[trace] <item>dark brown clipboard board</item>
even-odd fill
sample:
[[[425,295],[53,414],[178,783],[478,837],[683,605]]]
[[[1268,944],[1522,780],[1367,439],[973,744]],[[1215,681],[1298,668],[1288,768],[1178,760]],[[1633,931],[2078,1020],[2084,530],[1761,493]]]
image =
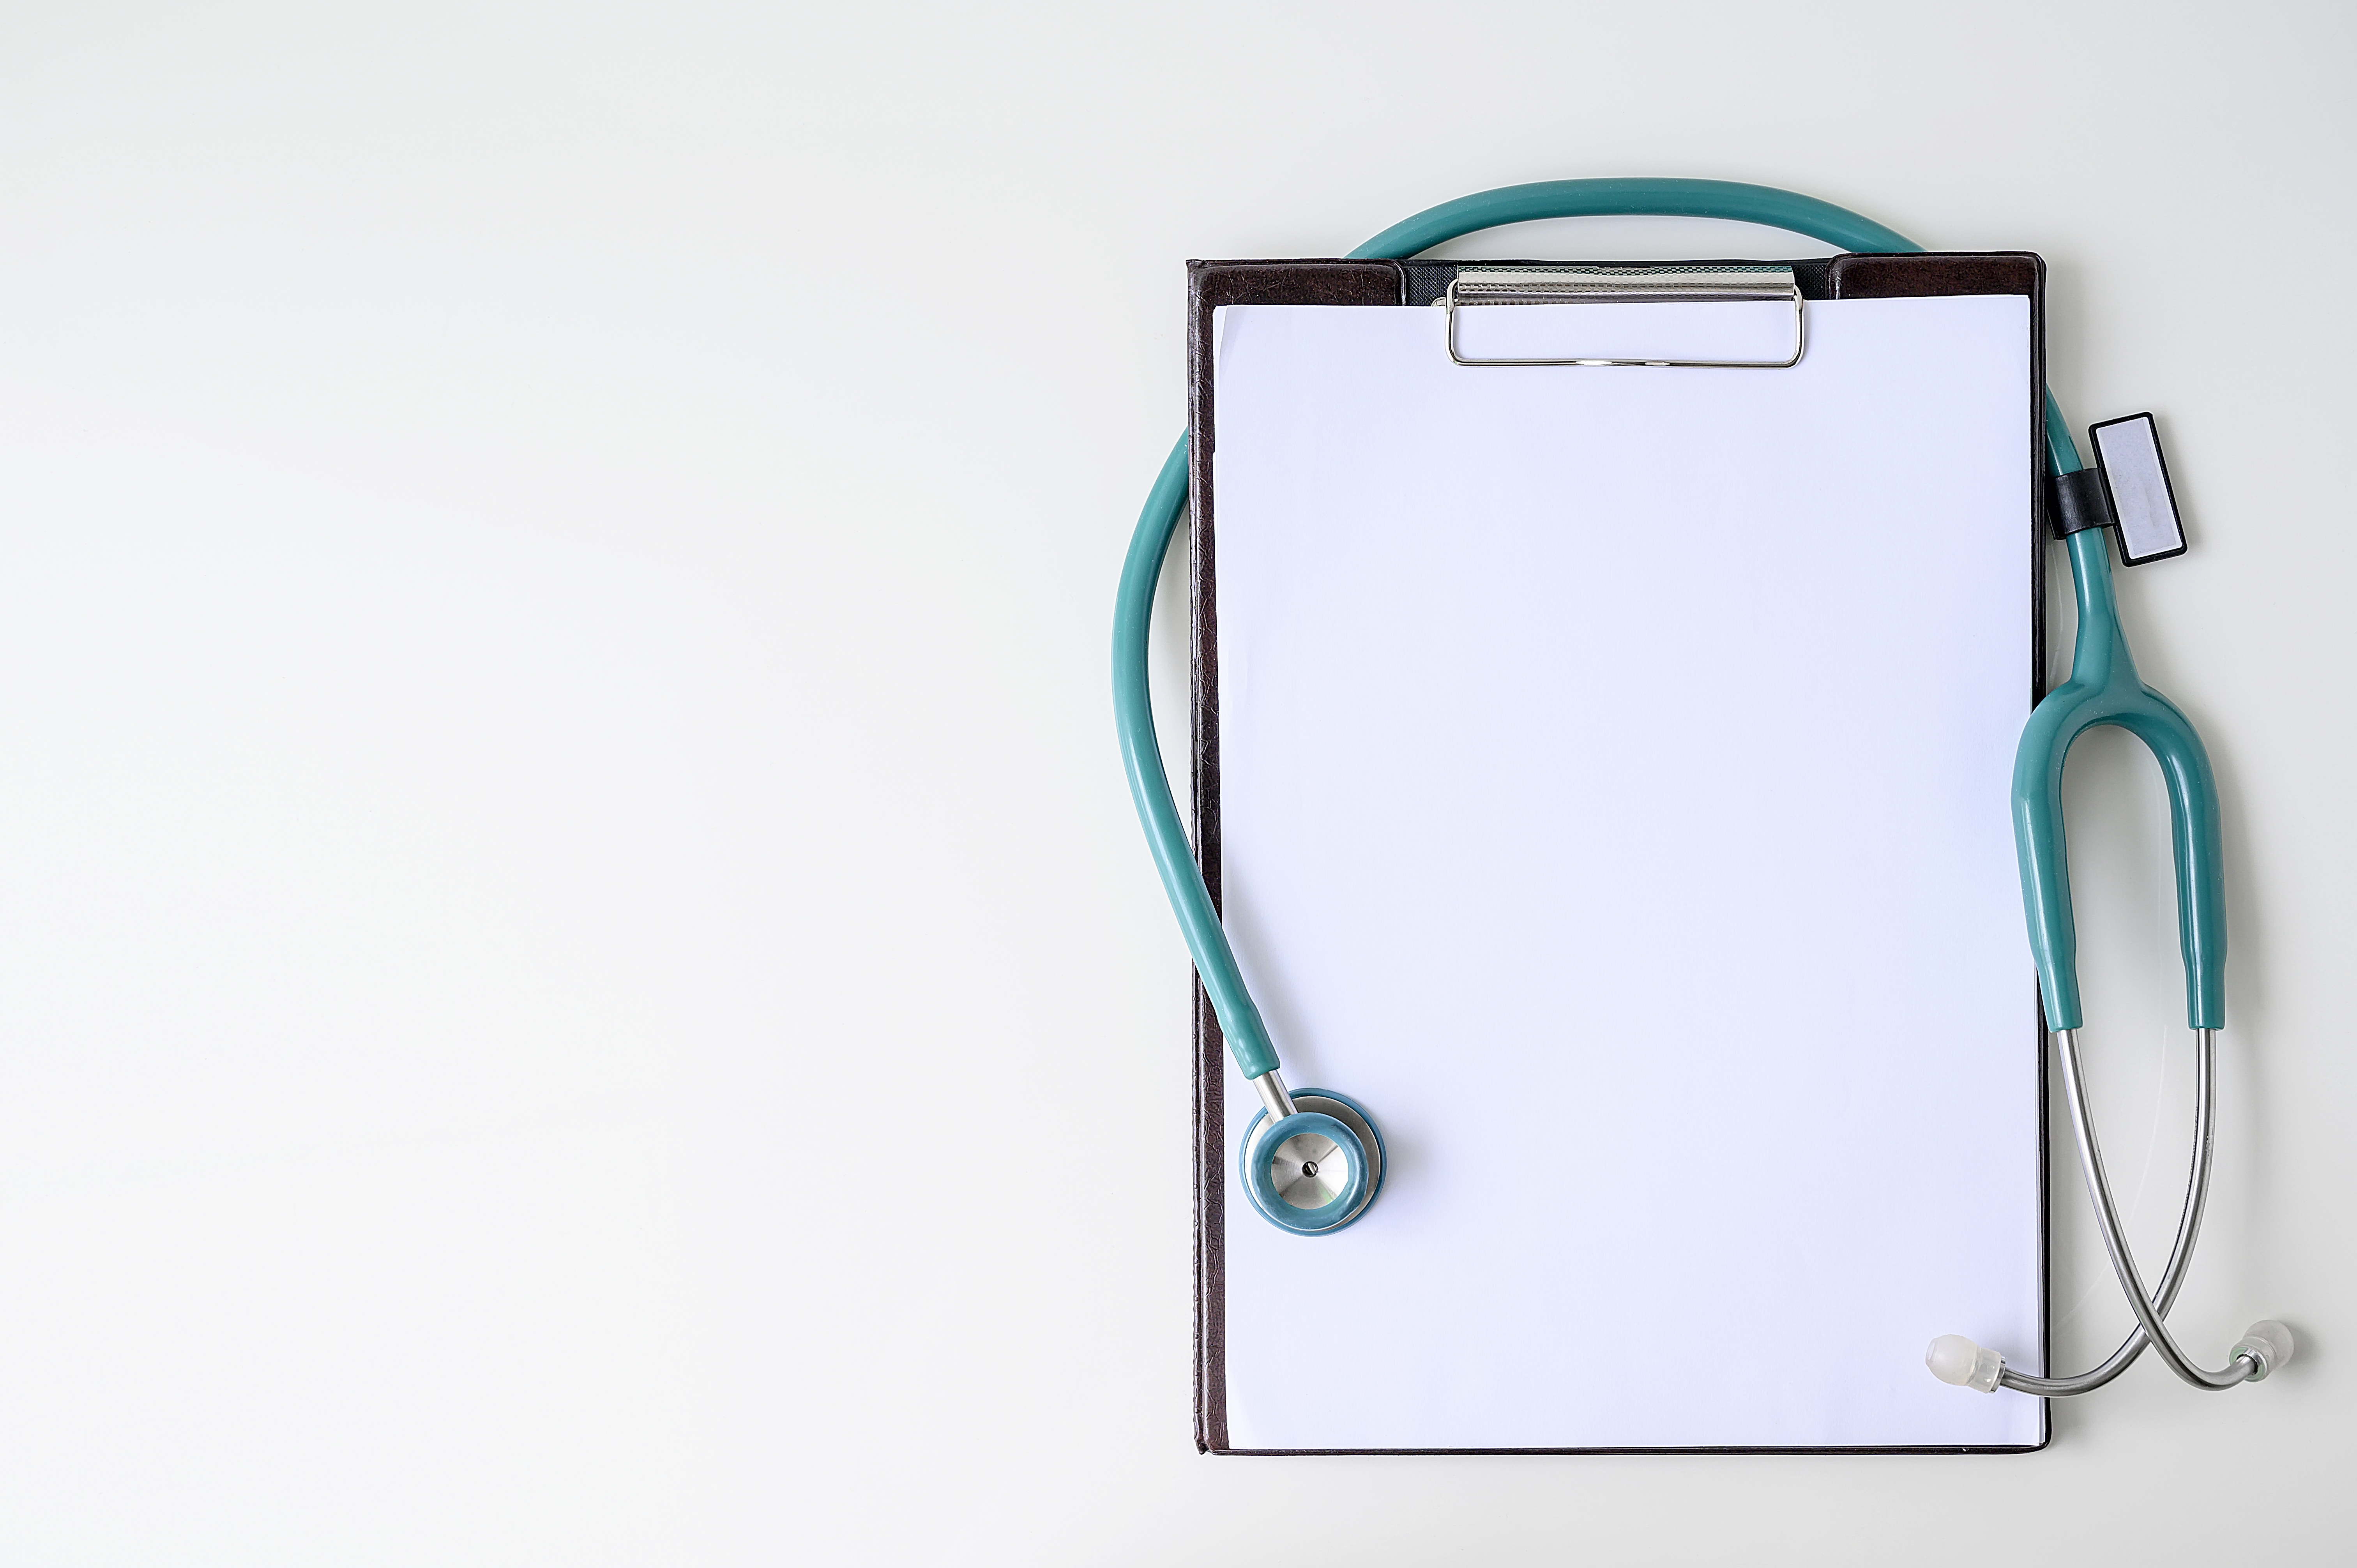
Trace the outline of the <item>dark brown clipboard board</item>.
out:
[[[1217,436],[1213,392],[1213,311],[1235,304],[1428,306],[1444,295],[1458,266],[1454,262],[1308,260],[1189,262],[1191,749],[1195,854],[1215,908],[1222,899],[1216,571],[1216,500],[1211,479]],[[1225,1176],[1224,1097],[1232,1077],[1219,1022],[1200,983],[1193,987],[1193,1107],[1195,1290],[1194,1418],[1198,1452],[1231,1455],[1774,1453],[1797,1454],[2020,1454],[2044,1449],[2051,1441],[2050,1405],[2040,1401],[2040,1436],[2037,1444],[1794,1447],[1400,1449],[1241,1449],[1230,1446],[1226,1406],[1224,1278]],[[2033,252],[1919,252],[1846,255],[1791,263],[1804,299],[2017,295],[2031,301],[2031,372],[2026,430],[2033,475],[2045,473],[2044,263]],[[2027,1032],[2039,1064],[2039,1275],[2040,1337],[2051,1352],[2051,1314],[2048,1090],[2043,1017],[2033,994]],[[2046,547],[2052,536],[2040,484],[2025,574],[2031,604],[2033,703],[2045,694]]]

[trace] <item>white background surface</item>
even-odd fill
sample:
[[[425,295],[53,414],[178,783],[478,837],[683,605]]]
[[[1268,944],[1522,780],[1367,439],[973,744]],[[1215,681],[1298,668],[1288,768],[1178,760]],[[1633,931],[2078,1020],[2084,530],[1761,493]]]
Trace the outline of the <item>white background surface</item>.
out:
[[[2306,284],[2351,255],[2351,21],[2343,6],[1491,7],[1460,40],[1429,7],[1209,7],[12,6],[0,25],[0,1553],[21,1563],[1207,1562],[1241,1551],[1352,1562],[2332,1562],[2351,1531],[2352,879],[2350,504],[2336,456],[2352,424],[2348,304]],[[2194,548],[2123,583],[2144,671],[2203,727],[2224,789],[2233,944],[2217,1199],[2178,1322],[2212,1358],[2262,1313],[2301,1327],[2302,1364],[2257,1390],[2196,1395],[2147,1359],[2031,1457],[1209,1461],[1189,1446],[1186,964],[1118,779],[1104,666],[1113,580],[1144,489],[1183,420],[1183,259],[1333,253],[1427,204],[1504,182],[1615,172],[1794,184],[1939,246],[2036,248],[2052,263],[2052,375],[2073,422],[2158,409]],[[2070,784],[2093,1077],[2139,1237],[2166,1234],[2188,1085],[2158,784],[2128,740],[2084,742]],[[2060,1353],[2093,1358],[2126,1324],[2068,1185],[2056,1203]],[[1666,223],[1494,236],[1483,253],[1601,257],[1750,249]]]
[[[1958,1331],[2042,1371],[2035,992],[2007,802],[2030,686],[2030,301],[1997,296],[1812,302],[1806,355],[1790,370],[1455,367],[1437,309],[1243,306],[1220,311],[1214,449],[1223,916],[1293,1085],[1340,1088],[1381,1126],[1390,1174],[1376,1207],[1333,1237],[1287,1236],[1253,1212],[1238,1168],[1256,1096],[1225,1095],[1224,1441],[1238,1449],[2026,1445],[2042,1435],[2038,1401],[1948,1388],[1921,1369],[1922,1343]],[[1527,355],[1550,306],[1489,308],[1534,324],[1499,349]],[[1626,306],[1700,316],[1727,306]]]

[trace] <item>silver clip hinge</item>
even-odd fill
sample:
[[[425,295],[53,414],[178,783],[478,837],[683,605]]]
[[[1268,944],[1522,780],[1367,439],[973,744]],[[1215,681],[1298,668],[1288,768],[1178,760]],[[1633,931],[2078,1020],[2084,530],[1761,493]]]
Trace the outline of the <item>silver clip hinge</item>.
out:
[[[1803,300],[1792,266],[1770,263],[1713,263],[1635,266],[1547,265],[1460,267],[1438,304],[1448,311],[1447,348],[1453,363],[1465,366],[1553,365],[1742,368],[1788,368],[1800,362],[1806,343]],[[1778,316],[1790,312],[1783,341],[1741,356],[1694,351],[1680,344],[1659,354],[1612,351],[1501,355],[1466,351],[1460,331],[1460,310],[1491,306],[1699,304],[1779,307]],[[1748,348],[1757,337],[1758,323],[1746,318],[1740,338]]]

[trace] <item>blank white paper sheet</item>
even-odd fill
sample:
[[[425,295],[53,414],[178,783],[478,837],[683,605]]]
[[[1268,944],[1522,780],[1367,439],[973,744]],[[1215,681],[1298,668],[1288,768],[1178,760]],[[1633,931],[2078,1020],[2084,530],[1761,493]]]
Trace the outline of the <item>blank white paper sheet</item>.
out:
[[[1221,803],[1226,925],[1296,1087],[1333,1087],[1369,1107],[1388,1144],[1383,1193],[1355,1227],[1322,1239],[1283,1235],[1253,1214],[1236,1175],[1237,1144],[1258,1102],[1232,1078],[1227,1096],[1224,1360],[1230,1446],[1244,1450],[2032,1445],[2044,1440],[2041,1402],[1942,1385],[1923,1367],[1927,1341],[1955,1331],[2042,1370],[2039,1033],[2008,813],[2011,759],[2031,692],[2030,317],[2023,296],[1811,302],[1806,357],[1792,370],[1459,368],[1448,360],[1440,309],[1234,306],[1219,313],[1213,431]]]

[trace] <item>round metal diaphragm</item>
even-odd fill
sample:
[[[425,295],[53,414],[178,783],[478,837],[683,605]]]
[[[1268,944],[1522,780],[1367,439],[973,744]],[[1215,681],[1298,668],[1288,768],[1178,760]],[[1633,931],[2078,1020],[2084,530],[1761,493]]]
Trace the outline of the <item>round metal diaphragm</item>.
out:
[[[1322,1208],[1341,1196],[1350,1184],[1349,1155],[1337,1142],[1314,1132],[1285,1139],[1269,1155],[1272,1183],[1281,1199],[1297,1209]]]
[[[1325,1234],[1343,1229],[1361,1216],[1381,1188],[1385,1155],[1381,1134],[1362,1108],[1351,1100],[1329,1090],[1305,1088],[1291,1094],[1296,1111],[1339,1122],[1348,1141],[1340,1141],[1314,1127],[1299,1128],[1274,1144],[1269,1139],[1276,1126],[1263,1111],[1247,1128],[1241,1150],[1244,1188],[1254,1208],[1279,1228],[1306,1235]],[[1355,1182],[1351,1167],[1354,1153],[1365,1165],[1363,1183]],[[1338,1213],[1332,1211],[1355,1184],[1358,1199]]]

